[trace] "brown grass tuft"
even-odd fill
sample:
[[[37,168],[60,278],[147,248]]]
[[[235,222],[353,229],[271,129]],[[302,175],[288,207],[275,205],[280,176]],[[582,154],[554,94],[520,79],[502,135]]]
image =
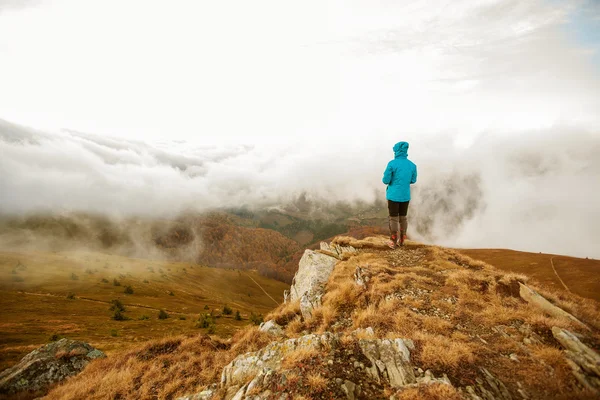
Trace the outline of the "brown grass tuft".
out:
[[[412,388],[400,391],[396,394],[395,398],[399,400],[464,400],[463,395],[450,385],[442,384],[433,384],[429,385],[424,385],[417,388]]]
[[[320,351],[316,350],[318,349],[302,347],[289,352],[283,360],[282,365],[284,369],[291,369],[297,366],[306,362],[306,361],[320,356]]]
[[[246,329],[235,334],[231,341],[236,344],[234,344],[231,349],[234,353],[241,354],[248,352],[256,351],[270,343],[272,340],[272,336],[267,333],[259,331],[258,327],[254,326]]]
[[[476,354],[478,346],[470,342],[449,340],[446,336],[417,332],[414,337],[417,347],[417,351],[415,355],[418,364],[432,369],[446,371],[460,367],[467,368],[473,364],[477,359]]]
[[[320,393],[324,391],[327,387],[328,380],[321,375],[317,373],[309,373],[306,378],[310,390],[316,393]]]
[[[286,325],[293,320],[299,315],[301,315],[300,310],[300,303],[298,299],[297,301],[286,303],[280,306],[267,315],[264,319],[266,321],[270,320],[274,320],[278,324],[282,326]]]

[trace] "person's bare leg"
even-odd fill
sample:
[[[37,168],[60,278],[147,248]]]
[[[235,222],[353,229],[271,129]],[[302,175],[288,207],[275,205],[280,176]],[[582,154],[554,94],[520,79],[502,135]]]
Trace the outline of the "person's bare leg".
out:
[[[400,218],[402,217],[396,216],[389,216],[390,241],[392,242],[393,246],[395,246],[397,242],[399,233],[400,231]]]
[[[407,218],[407,216],[400,216],[399,219],[400,230],[399,241],[399,245],[403,245],[405,237],[406,237],[408,223]]]

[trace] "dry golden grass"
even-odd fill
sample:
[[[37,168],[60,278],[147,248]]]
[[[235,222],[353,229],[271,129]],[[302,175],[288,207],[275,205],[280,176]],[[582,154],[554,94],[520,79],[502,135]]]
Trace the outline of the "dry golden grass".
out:
[[[425,370],[430,369],[438,376],[445,372],[457,387],[472,384],[481,374],[480,367],[484,365],[514,393],[519,381],[532,398],[568,398],[570,392],[577,398],[585,398],[551,334],[552,325],[578,331],[571,320],[548,316],[519,298],[519,282],[526,282],[528,277],[515,273],[504,273],[483,262],[474,260],[455,251],[437,247],[423,248],[427,259],[417,266],[395,266],[386,257],[386,252],[375,250],[381,238],[362,240],[363,251],[337,264],[328,282],[321,306],[313,310],[313,316],[305,321],[301,318],[298,302],[282,305],[266,317],[282,324],[288,337],[334,330],[341,334],[340,341],[342,348],[352,349],[358,338],[372,338],[364,332],[352,333],[355,329],[372,327],[377,338],[408,338],[414,340],[416,348],[411,354],[412,363]],[[118,394],[127,400],[135,392],[166,398],[217,381],[222,367],[236,355],[261,348],[273,340],[272,336],[249,327],[237,334],[227,343],[208,338],[214,349],[205,348],[209,342],[197,344],[196,351],[191,351],[190,339],[183,339],[171,356],[167,354],[157,356],[188,366],[193,373],[184,375],[172,363],[167,370],[168,382],[154,362],[144,372],[143,379],[139,381],[140,368],[138,356],[119,357],[117,361],[100,360],[97,367],[83,373],[87,378],[87,389],[93,389],[91,398],[111,398]],[[302,380],[318,399],[329,381],[313,367],[322,364],[323,355],[336,349],[297,349],[282,360],[282,368],[294,371],[287,379],[299,388]],[[551,301],[588,323],[599,315],[598,305],[565,292],[557,293],[528,284]],[[438,384],[404,390],[395,394],[398,399],[461,399],[460,393],[450,386]],[[372,276],[366,289],[357,286],[352,277],[358,265]],[[525,345],[522,340],[529,335],[539,338],[543,344]],[[117,389],[101,389],[92,384],[93,380],[99,381]],[[395,392],[385,387],[380,394],[388,399]],[[596,328],[590,339],[598,346],[600,339]],[[397,251],[412,251],[418,248],[413,245]],[[508,357],[515,353],[519,359],[518,364]],[[338,243],[347,244],[342,237]],[[184,358],[182,349],[188,349]]]
[[[234,353],[242,354],[248,352],[256,351],[267,345],[273,340],[271,335],[265,332],[261,332],[258,327],[254,326],[238,332],[233,336],[232,341],[233,342],[232,349]]]
[[[345,236],[338,236],[333,239],[331,243],[340,245],[345,246],[350,246],[361,249],[363,248],[384,249],[389,249],[386,243],[388,239],[387,237],[383,236],[368,237],[364,239],[356,239],[351,237]]]
[[[279,307],[267,314],[264,321],[273,320],[278,324],[283,326],[287,324],[291,321],[295,319],[300,313],[300,303],[298,299],[297,301],[285,303]]]
[[[310,390],[318,394],[322,392],[327,388],[328,380],[321,375],[317,373],[309,373],[306,377],[307,383]]]
[[[453,387],[445,384],[433,384],[429,385],[425,385],[417,388],[412,388],[400,391],[396,394],[395,398],[399,400],[463,400],[466,398]]]
[[[282,362],[282,367],[285,369],[291,369],[305,362],[310,359],[315,358],[320,356],[321,352],[318,349],[302,347],[304,348],[298,348],[288,353],[285,357]]]
[[[122,355],[94,361],[79,375],[70,379],[50,392],[46,398],[50,400],[55,399],[98,399],[115,398],[128,399],[151,398],[170,398],[192,392],[218,379],[222,368],[235,356],[223,342],[204,336],[198,336],[191,338],[174,338],[157,341]]]
[[[476,353],[481,346],[473,342],[465,341],[449,340],[447,336],[438,335],[421,332],[417,332],[413,338],[417,346],[417,350],[414,358],[423,365],[439,370],[452,370],[460,367],[464,369],[474,364],[477,359]]]
[[[285,328],[285,332],[286,336],[291,337],[297,337],[305,328],[305,326],[302,320],[301,316],[297,316],[295,319],[288,323],[286,327]]]

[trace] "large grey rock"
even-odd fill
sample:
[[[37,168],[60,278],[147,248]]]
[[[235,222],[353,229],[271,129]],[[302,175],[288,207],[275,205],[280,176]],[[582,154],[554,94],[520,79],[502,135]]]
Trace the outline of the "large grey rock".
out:
[[[410,352],[409,347],[415,348],[411,340],[395,339],[359,339],[359,345],[363,353],[371,362],[372,366],[366,369],[370,376],[378,382],[383,380],[388,381],[391,387],[396,388],[416,383],[417,381],[412,367],[410,363]]]
[[[567,361],[571,367],[576,378],[580,383],[594,393],[600,394],[600,355],[580,341],[574,334],[569,331],[553,326],[552,331],[554,338],[565,348],[565,353],[567,357]]]
[[[573,321],[579,325],[589,330],[590,328],[585,324],[569,313],[551,303],[546,299],[535,291],[527,286],[519,282],[520,286],[520,297],[527,302],[536,306],[546,313],[552,316],[560,318],[567,318]]]
[[[181,397],[180,397],[176,400],[211,400],[215,394],[217,389],[217,388],[216,384],[214,384],[209,387],[201,392],[192,395]]]
[[[310,318],[312,309],[318,307],[321,303],[321,298],[323,295],[325,286],[334,267],[338,260],[336,258],[310,250],[306,250],[299,263],[299,268],[294,278],[290,291],[289,301],[301,300],[301,311],[304,318]]]
[[[480,370],[483,378],[476,378],[476,385],[472,386],[466,386],[465,388],[471,400],[513,400],[512,396],[503,382],[498,379],[489,371],[485,368],[481,367]],[[525,393],[520,391],[520,395]]]
[[[273,320],[269,320],[260,324],[259,330],[263,332],[269,333],[275,336],[283,336],[284,332],[282,327],[274,321]]]
[[[221,377],[221,384],[228,387],[234,385],[242,385],[266,369],[277,370],[281,365],[282,360],[290,353],[298,349],[315,350],[320,351],[326,348],[330,348],[337,340],[337,336],[327,332],[321,335],[315,334],[311,334],[303,336],[299,338],[289,339],[282,342],[273,342],[262,349],[258,351],[244,354],[237,357],[223,369]]]
[[[22,391],[34,391],[43,390],[53,384],[61,381],[68,377],[75,375],[85,368],[91,360],[105,357],[105,354],[86,343],[65,338],[58,341],[47,344],[33,351],[27,355],[16,365],[3,371],[0,375],[0,393],[13,394]]]

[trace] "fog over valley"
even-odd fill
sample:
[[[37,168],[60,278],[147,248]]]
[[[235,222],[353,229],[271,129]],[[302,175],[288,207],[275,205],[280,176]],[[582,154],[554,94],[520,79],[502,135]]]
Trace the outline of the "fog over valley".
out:
[[[377,202],[384,210],[385,188],[380,179],[386,164],[392,156],[392,142],[379,142],[365,147],[361,143],[326,141],[246,146],[193,146],[180,142],[153,144],[66,131],[59,133],[44,133],[2,121],[0,132],[0,189],[3,216],[83,212],[122,218],[133,216],[154,219],[173,219],[182,213],[245,208],[256,210],[288,206],[302,196],[315,205],[335,208],[338,203],[369,205]],[[600,141],[596,135],[565,129],[558,131],[532,132],[521,137],[502,137],[482,136],[467,148],[455,147],[452,136],[429,137],[402,135],[402,139],[410,141],[409,157],[419,166],[419,181],[413,188],[409,234],[417,240],[461,247],[497,247],[594,257],[600,256],[595,245],[600,229],[598,225],[600,196],[596,183],[600,181]]]
[[[118,222],[131,217],[169,221],[213,210],[289,210],[302,201],[309,205],[303,219],[376,218],[385,228],[385,185],[380,181],[395,142],[409,141],[408,157],[417,164],[419,176],[409,210],[409,236],[419,241],[457,247],[498,247],[600,258],[600,188],[600,55],[600,5],[596,1],[442,0],[413,2],[312,0],[291,4],[273,0],[251,2],[117,1],[38,0],[0,3],[0,213],[5,220],[33,215],[71,215],[76,212],[104,216]],[[342,207],[348,215],[334,214]]]

